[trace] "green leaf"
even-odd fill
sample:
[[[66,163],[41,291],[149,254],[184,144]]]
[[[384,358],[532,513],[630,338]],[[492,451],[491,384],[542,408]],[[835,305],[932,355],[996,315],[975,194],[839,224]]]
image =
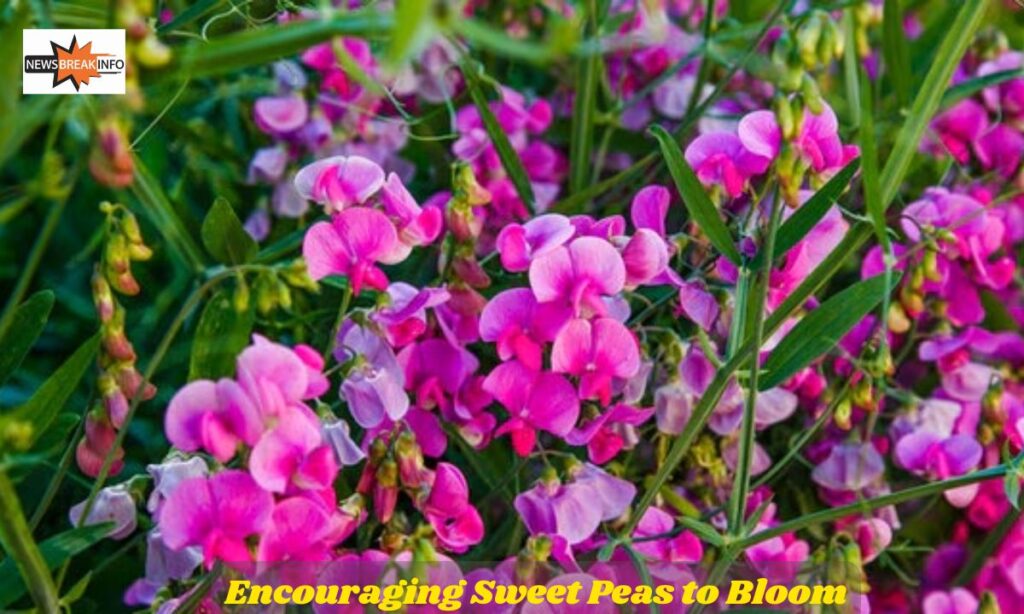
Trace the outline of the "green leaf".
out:
[[[162,34],[176,30],[200,18],[218,6],[224,0],[197,0],[191,3],[182,11],[177,13],[171,21],[164,24],[158,24],[156,29],[158,34]]]
[[[235,361],[238,354],[249,342],[255,319],[252,301],[247,309],[240,313],[235,309],[232,290],[223,289],[213,295],[204,309],[196,329],[189,366],[189,381],[200,379],[214,379],[233,376],[235,369]]]
[[[182,263],[196,271],[204,269],[202,252],[184,222],[178,214],[159,182],[151,173],[140,157],[136,156],[134,160],[135,170],[132,191],[141,204],[140,211],[149,218],[165,239],[171,251]]]
[[[249,29],[217,38],[211,41],[197,41],[176,50],[176,60],[160,73],[159,78],[176,80],[203,77],[235,71],[252,66],[262,66],[277,60],[292,56],[318,43],[340,36],[376,36],[390,32],[393,24],[393,14],[372,9],[334,13],[330,18],[298,21]]]
[[[92,363],[99,346],[100,338],[98,333],[84,343],[40,386],[26,403],[14,410],[0,417],[0,427],[15,422],[31,423],[32,428],[31,432],[22,443],[24,448],[30,447],[46,431],[67,402],[85,373]]]
[[[487,97],[483,94],[480,76],[482,68],[472,60],[467,57],[462,58],[461,69],[466,79],[466,85],[472,99],[480,115],[489,138],[495,149],[505,171],[513,183],[520,199],[529,211],[533,212],[535,200],[531,185],[521,160],[509,141],[507,135],[501,127],[490,108]]]
[[[69,530],[43,541],[39,546],[40,553],[49,569],[54,569],[72,557],[92,546],[106,536],[113,527],[113,523],[108,522]],[[8,558],[0,562],[0,607],[6,607],[18,600],[25,593],[26,589],[12,559]]]
[[[715,248],[737,266],[741,264],[741,256],[726,225],[722,220],[717,209],[708,196],[692,169],[686,161],[680,148],[671,134],[655,123],[649,130],[658,141],[663,156],[677,188],[691,217],[701,229]]]
[[[775,254],[774,259],[778,260],[809,233],[814,227],[825,215],[850,183],[860,164],[859,158],[850,162],[834,176],[783,222],[779,229],[776,237]],[[755,270],[760,267],[763,257],[760,252],[749,268]]]
[[[394,13],[395,22],[388,51],[388,61],[393,66],[397,66],[417,53],[425,45],[436,30],[432,16],[433,3],[421,0],[397,0]]]
[[[1021,489],[1021,475],[1015,471],[1012,471],[1007,473],[1004,479],[1004,493],[1014,509],[1020,510],[1019,501]]]
[[[903,106],[909,102],[912,84],[911,79],[908,45],[903,23],[903,12],[899,0],[884,0],[883,17],[883,55],[885,63],[887,79],[892,90],[896,92],[900,105]]]
[[[201,232],[202,241],[208,252],[218,261],[226,265],[239,265],[252,261],[258,253],[258,246],[254,239],[248,234],[228,201],[222,198],[217,198],[203,221]]]
[[[814,310],[805,315],[779,343],[766,360],[763,367],[764,375],[757,388],[763,391],[777,386],[817,358],[834,348],[846,333],[881,302],[885,293],[892,289],[886,286],[885,275],[879,275],[856,283],[831,297]]]
[[[678,516],[677,519],[680,524],[701,538],[702,541],[717,547],[723,545],[723,540],[721,534],[712,526],[699,520],[685,516]]]
[[[41,333],[47,321],[54,302],[54,295],[52,291],[46,290],[34,294],[17,307],[6,330],[0,332],[0,386],[4,383],[17,369]]]
[[[504,57],[525,61],[534,64],[544,64],[550,61],[555,55],[550,45],[536,40],[520,39],[509,36],[505,30],[494,27],[484,22],[470,18],[461,17],[453,20],[451,25],[457,33],[473,44],[481,48],[488,49]]]
[[[592,152],[599,72],[601,57],[595,53],[577,60],[576,71],[577,76],[574,92],[573,109],[571,123],[570,154],[569,188],[570,193],[575,193],[584,188],[592,175]],[[589,14],[587,31],[593,33],[596,29],[596,15]],[[594,9],[594,3],[590,3],[588,14]]]
[[[974,95],[987,88],[996,86],[1007,81],[1024,76],[1024,69],[1010,69],[996,72],[968,79],[950,87],[942,97],[941,108],[946,108]]]
[[[894,147],[881,174],[881,201],[885,209],[893,201],[916,153],[925,130],[937,109],[952,75],[973,38],[973,34],[981,22],[987,3],[982,0],[970,0],[963,2],[954,22],[947,32],[906,116],[906,120],[897,135]]]
[[[994,332],[1007,331],[1011,331],[1018,332],[1020,328],[1016,320],[1010,312],[1005,302],[995,294],[989,290],[982,290],[980,293],[981,302],[984,308],[985,314],[985,318],[982,325],[986,330]]]

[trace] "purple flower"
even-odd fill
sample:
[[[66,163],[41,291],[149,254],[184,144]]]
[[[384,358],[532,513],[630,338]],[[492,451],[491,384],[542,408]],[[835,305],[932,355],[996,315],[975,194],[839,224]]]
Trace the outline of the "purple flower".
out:
[[[983,451],[982,446],[972,437],[965,435],[954,435],[946,437],[938,433],[923,429],[900,438],[894,450],[895,459],[906,469],[917,474],[939,479],[944,479],[965,474],[980,463]]]
[[[110,522],[114,525],[106,536],[116,540],[124,539],[134,531],[137,526],[135,502],[124,483],[118,485],[102,488],[97,495],[86,519],[82,523],[82,514],[86,505],[85,501],[78,503],[70,509],[69,515],[71,523],[77,527],[80,523],[84,526],[100,524]]]
[[[872,444],[851,442],[835,444],[826,459],[812,470],[812,480],[819,485],[830,490],[839,491],[859,491],[876,481],[884,473],[884,461],[878,451]]]
[[[711,133],[700,136],[689,145],[685,152],[686,161],[692,166],[697,176],[705,186],[722,186],[729,197],[734,198],[742,194],[748,180],[752,177],[764,173],[771,160],[755,153],[746,147],[738,136],[727,133]]]
[[[341,393],[355,421],[364,428],[377,427],[386,417],[391,420],[400,420],[409,409],[409,399],[404,389],[405,375],[391,347],[382,338],[367,329],[347,320],[339,332],[336,353],[338,360],[343,362],[354,361],[341,387]]]

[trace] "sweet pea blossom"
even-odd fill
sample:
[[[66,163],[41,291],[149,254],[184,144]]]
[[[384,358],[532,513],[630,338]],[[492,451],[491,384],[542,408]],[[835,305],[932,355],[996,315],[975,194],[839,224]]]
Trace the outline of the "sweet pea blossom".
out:
[[[536,440],[536,430],[542,430],[564,438],[571,430],[579,416],[579,400],[571,384],[562,376],[548,372],[537,372],[514,359],[501,364],[488,375],[483,385],[485,390],[504,406],[510,415],[510,419],[497,428],[496,435],[510,434],[514,450],[521,456],[526,456],[533,450]]]
[[[340,212],[349,207],[366,204],[369,199],[385,186],[385,173],[377,163],[360,156],[336,156],[317,161],[304,167],[296,174],[294,182],[296,190],[303,198],[311,200],[325,206],[327,212]]]
[[[740,138],[733,134],[725,133],[712,133],[699,136],[685,150],[686,161],[693,169],[701,183],[707,186],[723,186],[726,194],[731,198],[735,198],[742,194],[749,179],[765,172],[771,161],[770,157],[763,156],[754,150],[749,149]]]
[[[565,324],[555,339],[552,350],[552,371],[570,374],[579,378],[579,395],[581,399],[597,399],[605,406],[611,399],[613,378],[626,379],[636,374],[640,366],[639,351],[635,337],[622,323],[610,318],[598,318],[593,321],[574,319]]]
[[[248,473],[240,470],[227,470],[209,478],[199,477],[186,480],[177,487],[166,502],[160,514],[159,522],[164,541],[171,549],[180,550],[188,546],[201,546],[206,567],[211,567],[215,559],[231,563],[243,563],[253,560],[245,541],[248,537],[261,533],[270,521],[274,503],[272,495],[259,487]]]
[[[546,214],[534,218],[524,224],[509,223],[499,233],[496,240],[496,247],[501,257],[501,262],[505,269],[511,272],[520,272],[528,270],[533,259],[544,255],[568,241],[576,233],[568,217],[557,214]]]
[[[561,246],[534,260],[529,267],[530,284],[536,298],[540,303],[555,302],[569,306],[577,316],[589,314],[606,315],[609,311],[602,298],[615,295],[624,287],[626,275],[625,265],[620,255],[609,242],[593,237],[580,237],[565,246]]]
[[[796,151],[808,164],[815,173],[827,173],[839,169],[857,156],[859,149],[855,146],[843,145],[838,135],[838,121],[833,110],[826,103],[820,114],[806,113],[799,131],[792,143]],[[773,113],[769,111],[756,111],[746,115],[741,119],[737,128],[738,139],[747,150],[755,155],[772,161],[781,152],[782,134],[781,129]]]
[[[896,443],[895,457],[903,467],[916,473],[926,474],[932,478],[943,479],[964,474],[974,468],[982,458],[982,447],[974,438],[966,435],[955,435],[945,438],[939,434],[926,429],[905,436]]]
[[[307,231],[303,243],[303,256],[306,261],[310,277],[317,281],[333,273],[348,276],[354,293],[359,294],[365,285],[381,292],[387,288],[388,280],[385,274],[377,265],[383,262],[393,262],[396,255],[401,256],[398,237],[394,227],[384,214],[376,210],[362,207],[351,207],[334,216],[331,222],[318,222]]]

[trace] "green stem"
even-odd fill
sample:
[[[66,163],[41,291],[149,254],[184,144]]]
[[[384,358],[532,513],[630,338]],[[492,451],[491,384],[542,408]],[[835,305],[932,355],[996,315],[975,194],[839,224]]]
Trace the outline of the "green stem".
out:
[[[735,480],[729,507],[729,528],[731,533],[737,534],[742,526],[747,497],[750,487],[750,467],[755,445],[755,412],[760,368],[759,358],[764,332],[765,309],[774,253],[775,240],[783,207],[778,201],[778,191],[771,200],[770,221],[764,248],[765,258],[756,288],[757,292],[754,303],[753,342],[754,349],[750,357],[750,375],[743,416]],[[746,305],[737,304],[736,309],[746,310]]]
[[[332,329],[331,336],[328,340],[323,355],[325,363],[329,360],[337,342],[338,334],[348,312],[353,296],[353,292],[350,285],[346,285],[341,303]]]
[[[5,472],[0,472],[0,538],[9,556],[13,558],[24,580],[30,594],[39,611],[48,614],[60,612],[59,601],[56,587],[48,567],[32,537],[32,533],[26,521],[21,504],[13,484]]]
[[[941,481],[928,483],[896,492],[838,507],[822,510],[778,525],[736,541],[733,545],[738,551],[781,535],[856,514],[866,514],[877,509],[941,493],[945,491],[1004,476],[1008,470],[1007,465],[1001,464],[996,466],[969,474]]]

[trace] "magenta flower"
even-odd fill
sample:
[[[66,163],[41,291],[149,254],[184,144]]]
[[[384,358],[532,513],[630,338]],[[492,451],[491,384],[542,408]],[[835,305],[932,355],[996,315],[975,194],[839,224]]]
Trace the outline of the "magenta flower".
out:
[[[211,567],[215,559],[230,563],[244,563],[253,560],[246,541],[249,537],[262,533],[269,524],[274,504],[272,495],[260,488],[250,475],[244,471],[228,470],[209,478],[191,478],[181,483],[168,499],[160,514],[159,523],[165,544],[176,551],[189,546],[201,546],[206,567]]]
[[[978,611],[978,600],[969,590],[959,587],[955,587],[948,591],[934,591],[927,594],[924,598],[921,605],[923,614],[973,614]]]
[[[165,432],[172,445],[185,452],[205,450],[222,463],[233,457],[240,444],[255,445],[263,431],[262,420],[255,405],[238,383],[229,379],[223,379],[217,382],[200,380],[190,383],[178,391],[169,404],[165,418]]]
[[[598,399],[603,406],[611,402],[613,378],[627,379],[638,373],[640,362],[638,342],[632,332],[621,323],[611,318],[598,318],[592,322],[581,319],[570,320],[556,336],[552,350],[551,362],[553,371],[572,375],[579,378],[579,395],[581,399]]]
[[[469,490],[464,476],[458,468],[448,463],[439,463],[433,475],[433,481],[423,507],[423,513],[430,523],[442,545],[448,550],[461,553],[482,540],[484,535],[483,522],[479,514],[469,501]]]
[[[722,186],[729,198],[735,198],[742,194],[749,179],[765,172],[771,160],[745,147],[743,142],[735,135],[722,132],[701,135],[686,148],[685,157],[688,164],[692,166],[701,183],[707,187]]]
[[[511,223],[502,228],[496,239],[496,248],[500,255],[503,267],[510,272],[520,272],[528,270],[533,259],[542,256],[569,241],[576,232],[568,218],[558,214],[546,214],[534,218],[523,224]]]
[[[906,469],[920,475],[926,475],[932,478],[941,479],[963,475],[978,465],[982,457],[983,450],[981,445],[972,437],[965,435],[953,435],[947,437],[929,430],[923,429],[900,438],[894,450],[895,459]]]
[[[999,124],[986,132],[973,143],[975,154],[985,170],[996,170],[1003,179],[1011,179],[1016,173],[1020,165],[1022,154],[1024,150],[1024,136],[1019,131],[1004,124]]]
[[[338,471],[338,466],[332,448],[324,443],[318,426],[302,419],[282,421],[264,435],[254,448],[249,460],[249,467],[253,478],[263,489],[277,493],[289,493],[305,490],[321,490],[331,485]]]
[[[495,343],[499,357],[503,360],[517,359],[531,369],[540,371],[543,345],[554,340],[556,333],[570,317],[568,309],[549,303],[538,303],[533,294],[528,288],[514,288],[502,292],[493,297],[484,308],[480,316],[480,337],[485,341]]]
[[[582,316],[592,314],[607,315],[608,309],[602,297],[615,295],[624,288],[626,272],[622,258],[612,245],[606,241],[592,237],[581,237],[565,246],[561,246],[534,260],[530,265],[529,276],[531,287],[537,300],[542,303],[557,302],[571,307],[575,315]]]
[[[303,255],[307,263],[309,275],[316,281],[334,273],[347,276],[355,293],[359,294],[365,285],[380,291],[386,290],[388,283],[386,275],[376,266],[378,262],[390,261],[399,245],[397,234],[394,227],[385,215],[376,210],[360,207],[352,207],[334,216],[330,222],[319,222],[310,227],[303,240]]]
[[[381,192],[381,200],[383,211],[394,220],[402,248],[394,259],[403,260],[412,248],[429,244],[438,238],[443,228],[443,212],[435,207],[421,208],[395,173],[390,172]]]
[[[387,292],[390,303],[380,307],[371,314],[371,318],[380,325],[389,343],[395,347],[404,347],[425,333],[427,326],[427,310],[443,304],[451,298],[451,294],[445,288],[418,288],[403,282],[396,282],[388,285]]]
[[[338,519],[332,517],[330,510],[320,501],[301,496],[294,496],[280,501],[275,505],[270,518],[269,527],[261,536],[256,559],[263,564],[285,561],[300,563],[326,562],[332,559],[331,549],[340,537]],[[283,570],[287,575],[289,570],[286,566]]]
[[[674,537],[663,537],[671,534],[675,528],[675,521],[671,515],[657,507],[649,507],[638,524],[633,536],[636,541],[634,548],[651,559],[660,562],[687,563],[696,563],[702,559],[704,551],[700,541],[693,533],[684,530]]]
[[[483,385],[484,389],[503,405],[510,415],[510,419],[497,429],[496,436],[511,434],[513,448],[521,456],[527,456],[534,448],[537,430],[543,430],[560,437],[566,436],[574,426],[579,416],[579,400],[571,384],[563,377],[553,373],[533,371],[515,359],[497,366],[487,377]]]
[[[988,129],[989,124],[988,115],[984,107],[980,104],[971,99],[965,99],[936,117],[931,123],[931,127],[935,134],[939,144],[925,145],[933,152],[939,154],[949,153],[959,164],[966,164],[970,158],[971,148]]]
[[[316,202],[325,206],[327,212],[339,212],[349,207],[364,204],[385,185],[385,173],[377,163],[360,156],[335,156],[312,163],[304,167],[296,174],[294,182],[296,190],[302,197]]]
[[[826,104],[820,114],[806,114],[799,132],[793,141],[793,146],[815,173],[827,173],[839,169],[858,155],[858,149],[854,146],[844,146],[838,135],[838,121],[832,109]],[[756,111],[745,116],[741,119],[737,128],[739,139],[744,147],[755,155],[771,160],[780,153],[782,140],[781,130],[773,113],[769,111]]]

